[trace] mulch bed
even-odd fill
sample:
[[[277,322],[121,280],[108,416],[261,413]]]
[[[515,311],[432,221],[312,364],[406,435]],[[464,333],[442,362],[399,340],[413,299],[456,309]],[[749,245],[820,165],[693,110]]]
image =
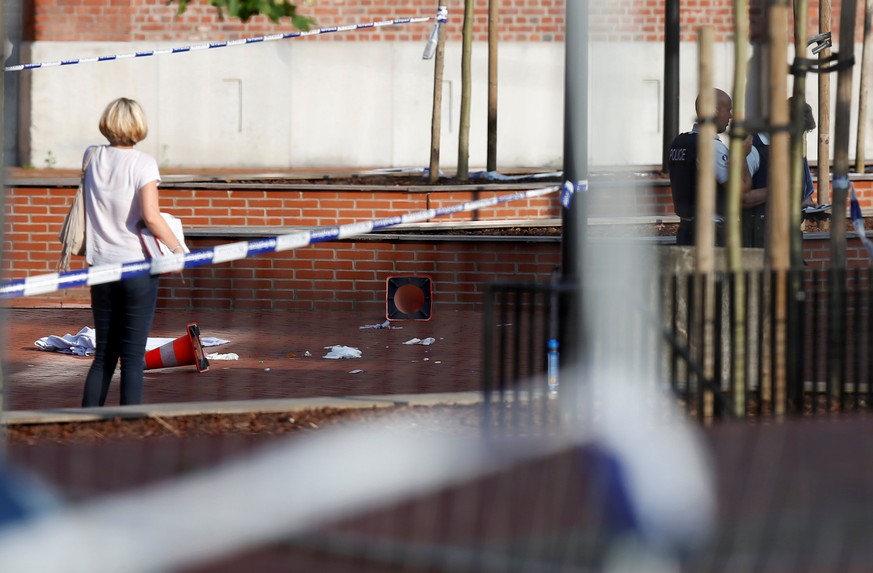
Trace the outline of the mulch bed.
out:
[[[441,432],[453,433],[481,427],[481,405],[468,406],[398,406],[390,408],[371,408],[353,409],[321,408],[292,412],[282,412],[162,417],[136,418],[115,418],[101,421],[83,422],[9,425],[5,428],[6,442],[11,445],[23,445],[91,443],[125,439],[214,437],[219,436],[243,436],[257,438],[265,438],[318,430],[326,427],[377,420],[390,424],[393,417],[402,416],[406,419],[421,419],[422,425]]]

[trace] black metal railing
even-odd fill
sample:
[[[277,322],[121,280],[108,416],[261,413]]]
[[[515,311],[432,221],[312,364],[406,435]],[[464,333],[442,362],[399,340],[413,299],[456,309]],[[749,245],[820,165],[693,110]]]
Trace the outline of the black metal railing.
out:
[[[597,320],[606,320],[612,327],[589,329],[585,372],[595,372],[607,360],[617,359],[608,349],[620,347],[621,368],[636,378],[669,388],[677,403],[692,416],[707,419],[801,415],[868,410],[873,402],[873,268],[842,270],[747,271],[740,273],[690,274],[662,276],[634,288],[612,315],[600,313]],[[558,296],[580,296],[578,288],[554,282],[550,284],[489,284],[486,294],[482,388],[490,405],[496,397],[521,403],[529,399],[540,411],[547,412],[547,343],[554,330],[555,306]],[[559,402],[568,394],[578,400],[578,386],[585,383],[585,375],[566,373],[562,370]],[[595,298],[598,290],[624,288],[606,281],[583,287]],[[512,408],[512,416],[534,415],[523,407]]]

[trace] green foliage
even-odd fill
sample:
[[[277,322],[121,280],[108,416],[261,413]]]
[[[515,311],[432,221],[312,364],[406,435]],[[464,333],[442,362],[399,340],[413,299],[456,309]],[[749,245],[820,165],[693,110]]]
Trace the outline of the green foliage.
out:
[[[282,18],[290,18],[292,25],[299,30],[307,30],[315,24],[315,20],[297,13],[297,6],[287,0],[206,0],[217,9],[220,19],[224,18],[225,13],[232,18],[237,18],[243,22],[247,22],[251,17],[260,14],[264,15],[274,22],[279,23]],[[178,13],[182,15],[186,10],[190,0],[168,0],[168,4],[178,2]]]

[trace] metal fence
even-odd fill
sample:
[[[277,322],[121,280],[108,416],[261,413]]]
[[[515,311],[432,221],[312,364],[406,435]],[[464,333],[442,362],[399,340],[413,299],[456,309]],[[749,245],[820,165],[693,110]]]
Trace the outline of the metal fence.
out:
[[[586,334],[585,372],[592,371],[605,357],[604,347],[621,346],[624,369],[669,388],[679,406],[693,416],[705,419],[802,415],[867,410],[873,402],[873,333],[873,268],[842,270],[806,270],[670,275],[648,280],[627,297],[627,303],[603,314],[617,326],[606,333],[593,325]],[[500,399],[537,404],[537,408],[513,410],[515,416],[530,415],[545,403],[547,394],[547,342],[554,332],[558,297],[580,295],[578,288],[554,282],[550,284],[492,283],[486,293],[482,387],[489,405]],[[586,381],[584,375],[566,376],[562,368],[561,400]],[[584,286],[590,293],[597,288],[623,288],[606,280]],[[507,414],[503,409],[496,409],[502,422]]]

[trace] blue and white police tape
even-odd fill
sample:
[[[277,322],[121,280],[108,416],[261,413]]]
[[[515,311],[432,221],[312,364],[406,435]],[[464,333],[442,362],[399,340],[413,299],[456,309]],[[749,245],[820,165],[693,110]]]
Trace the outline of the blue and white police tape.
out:
[[[112,61],[170,54],[186,53],[201,50],[252,44],[332,33],[377,28],[381,27],[426,22],[434,19],[439,24],[447,21],[448,13],[447,8],[441,7],[437,15],[428,17],[403,18],[359,24],[355,24],[304,31],[298,31],[227,41],[222,41],[172,48],[136,52],[103,56],[79,58],[39,63],[32,63],[8,66],[3,69],[7,72],[11,72],[51,67],[66,66],[78,64]]]
[[[406,223],[415,223],[442,216],[485,208],[518,200],[535,198],[557,192],[559,186],[525,191],[386,218],[298,232],[251,241],[242,241],[176,255],[120,264],[98,265],[86,269],[41,275],[10,281],[0,285],[0,298],[12,298],[49,293],[64,289],[107,283],[147,274],[161,274],[179,271],[183,269],[228,262],[270,253],[296,249],[316,243],[348,238]]]

